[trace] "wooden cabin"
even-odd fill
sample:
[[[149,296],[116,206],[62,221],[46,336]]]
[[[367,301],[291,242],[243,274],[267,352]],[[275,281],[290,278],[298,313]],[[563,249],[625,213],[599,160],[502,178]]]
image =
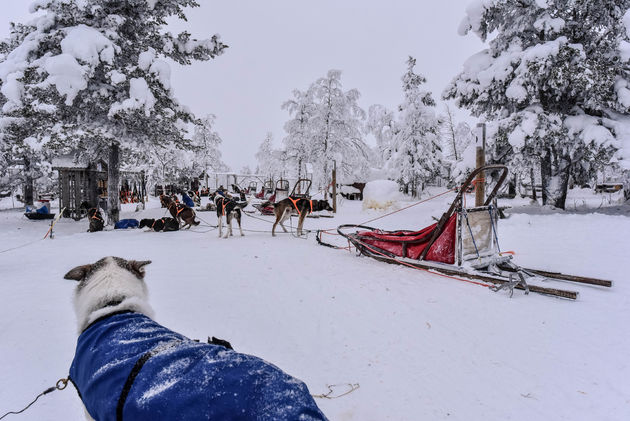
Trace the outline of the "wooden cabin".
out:
[[[53,159],[53,169],[59,172],[59,209],[65,208],[63,216],[78,219],[84,217],[88,208],[98,206],[105,210],[107,209],[107,184],[108,176],[107,163],[101,159],[93,163],[77,160],[73,155],[66,155]],[[121,171],[119,192],[121,199],[121,203],[130,203],[136,201],[142,201],[146,194],[146,184],[144,172]]]

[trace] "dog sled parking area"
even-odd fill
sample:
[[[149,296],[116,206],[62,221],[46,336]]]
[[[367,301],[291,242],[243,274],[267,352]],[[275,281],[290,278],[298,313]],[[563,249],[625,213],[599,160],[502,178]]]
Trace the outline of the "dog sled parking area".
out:
[[[244,237],[218,238],[214,212],[198,213],[203,223],[186,231],[159,233],[135,229],[86,233],[87,223],[61,219],[54,227],[54,240],[41,240],[49,223],[28,220],[16,211],[0,211],[0,327],[2,331],[0,393],[0,414],[23,407],[37,394],[68,374],[78,336],[71,302],[75,283],[62,279],[68,269],[110,255],[150,261],[145,278],[157,321],[183,335],[203,340],[210,335],[228,340],[237,351],[262,357],[305,382],[311,393],[341,397],[315,400],[330,420],[503,419],[590,419],[625,420],[630,414],[629,364],[630,340],[625,329],[630,320],[630,291],[627,266],[630,224],[627,212],[556,212],[517,201],[501,203],[512,207],[509,218],[500,221],[501,248],[512,251],[521,265],[614,280],[614,288],[604,289],[586,285],[570,286],[581,293],[575,301],[515,291],[512,299],[504,292],[495,293],[476,285],[401,266],[389,265],[345,251],[316,246],[314,229],[328,229],[377,217],[385,212],[363,211],[360,202],[343,202],[335,218],[308,218],[304,227],[312,232],[305,239],[286,234],[270,237],[272,218],[243,216]],[[71,388],[44,396],[25,413],[5,418],[32,420],[83,419],[83,408],[75,391]],[[440,216],[449,201],[447,196],[373,222],[374,226],[386,230],[427,226]],[[160,218],[165,212],[154,200],[142,213],[123,206],[123,218]]]

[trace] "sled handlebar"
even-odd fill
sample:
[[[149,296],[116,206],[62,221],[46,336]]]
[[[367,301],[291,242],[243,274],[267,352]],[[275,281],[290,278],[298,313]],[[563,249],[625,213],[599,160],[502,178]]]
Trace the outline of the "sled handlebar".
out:
[[[494,188],[487,197],[484,206],[488,206],[494,198],[508,175],[508,169],[505,165],[495,164],[491,165],[486,165],[476,169],[470,174],[462,185],[456,197],[449,208],[447,212],[444,213],[438,222],[433,234],[429,242],[421,254],[418,260],[424,260],[430,248],[441,233],[448,219],[452,215],[456,208],[461,206],[463,195],[473,182],[474,178],[483,171],[498,169],[496,170],[502,170],[501,175]]]
[[[470,174],[462,185],[454,203],[458,202],[471,185],[478,174],[490,170],[502,170],[500,177],[490,194],[488,194],[483,206],[489,205],[495,197],[507,177],[508,173],[508,169],[505,165],[497,164],[493,164],[491,165],[486,165],[482,167],[476,169]]]

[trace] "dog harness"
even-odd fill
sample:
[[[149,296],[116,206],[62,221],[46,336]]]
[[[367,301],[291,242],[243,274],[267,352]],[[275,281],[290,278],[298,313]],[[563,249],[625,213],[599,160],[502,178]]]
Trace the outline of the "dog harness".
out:
[[[218,345],[198,343],[167,329],[140,313],[122,312],[98,320],[84,330],[78,339],[76,353],[70,369],[70,378],[78,390],[88,412],[95,419],[101,421],[138,420],[208,420],[212,419],[257,420],[327,420],[314,401],[304,383],[257,357],[238,353]]]
[[[181,206],[179,203],[171,202],[171,203],[168,208],[170,211],[170,206],[173,205],[175,205],[176,209],[176,217],[184,210],[188,207],[184,206]]]
[[[90,209],[90,210],[94,209],[95,211],[91,218],[91,219],[95,219],[104,222],[103,218],[97,213],[99,211],[95,208]]]
[[[225,209],[228,204],[229,204],[230,200],[223,198],[222,201],[222,216],[225,216]]]
[[[300,200],[308,200],[300,198],[294,199],[290,197],[288,197],[291,201],[299,215],[301,216],[301,213],[297,205],[297,202]],[[312,213],[313,211],[313,201],[311,200],[309,200],[310,206],[310,212],[308,213]]]

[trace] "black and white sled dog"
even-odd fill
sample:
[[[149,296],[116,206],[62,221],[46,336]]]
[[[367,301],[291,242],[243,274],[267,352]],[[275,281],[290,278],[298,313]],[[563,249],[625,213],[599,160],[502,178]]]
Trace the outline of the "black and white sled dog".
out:
[[[179,222],[173,218],[164,217],[159,219],[142,219],[139,224],[139,228],[147,227],[157,232],[162,231],[166,232],[169,231],[175,231],[179,230]]]
[[[99,209],[96,207],[87,210],[87,215],[89,219],[89,225],[88,232],[95,232],[102,231],[104,226],[104,220]]]
[[[241,236],[244,236],[241,224],[241,219],[242,213],[241,208],[247,205],[247,203],[243,204],[230,197],[224,197],[216,192],[210,195],[210,199],[214,202],[216,209],[219,233],[219,237],[222,237],[222,218],[225,214],[226,218],[227,231],[224,237],[225,239],[232,235],[232,220],[236,218]]]
[[[114,257],[106,257],[94,263],[75,267],[65,275],[66,279],[78,281],[74,296],[74,305],[80,333],[69,376],[85,406],[86,418],[100,420],[193,420],[226,419],[279,420],[325,420],[304,383],[263,360],[250,355],[238,353],[216,343],[199,343],[166,328],[152,320],[153,310],[147,301],[148,291],[144,280],[145,266],[152,262],[130,260]]]

